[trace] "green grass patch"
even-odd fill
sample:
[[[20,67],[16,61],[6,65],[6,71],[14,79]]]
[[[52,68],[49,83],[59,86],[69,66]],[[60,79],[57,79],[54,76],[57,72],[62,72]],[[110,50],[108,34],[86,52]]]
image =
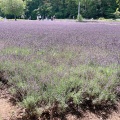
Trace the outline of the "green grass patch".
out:
[[[7,48],[3,50],[2,50],[1,54],[6,55],[29,55],[31,53],[31,49],[25,48],[11,47],[12,48]]]

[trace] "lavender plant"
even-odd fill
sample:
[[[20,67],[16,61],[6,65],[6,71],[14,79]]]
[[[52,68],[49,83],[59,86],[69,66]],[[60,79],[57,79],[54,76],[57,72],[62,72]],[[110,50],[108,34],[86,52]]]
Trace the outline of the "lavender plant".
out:
[[[48,110],[54,106],[57,101],[58,106],[61,111],[66,109],[67,107],[71,107],[71,102],[73,103],[74,107],[82,105],[88,101],[93,105],[98,105],[103,104],[103,105],[115,103],[119,98],[120,91],[119,90],[120,76],[119,78],[120,64],[120,51],[119,30],[120,28],[118,23],[87,23],[61,22],[63,23],[57,21],[53,23],[49,22],[27,21],[17,21],[17,23],[13,21],[6,22],[0,22],[0,63],[0,71],[3,71],[0,77],[0,81],[4,78],[11,87],[10,90],[16,101],[26,108],[26,113],[30,116],[39,116],[40,112],[42,113],[43,111]]]

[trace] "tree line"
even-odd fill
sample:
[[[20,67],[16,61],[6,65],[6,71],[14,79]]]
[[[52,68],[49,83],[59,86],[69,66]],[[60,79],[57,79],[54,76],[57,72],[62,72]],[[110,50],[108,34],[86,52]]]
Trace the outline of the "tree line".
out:
[[[92,18],[96,19],[101,17],[108,18],[112,18],[119,17],[119,16],[120,0],[0,0],[0,16],[5,16],[9,18],[10,18],[18,16],[20,17],[21,15],[25,17],[23,18],[29,19],[27,18],[36,19],[38,14],[44,17],[48,17],[48,18],[55,15],[57,19],[58,18],[63,18],[61,19],[68,18],[77,18],[78,12],[78,2],[80,2],[80,11],[81,15],[85,18]]]

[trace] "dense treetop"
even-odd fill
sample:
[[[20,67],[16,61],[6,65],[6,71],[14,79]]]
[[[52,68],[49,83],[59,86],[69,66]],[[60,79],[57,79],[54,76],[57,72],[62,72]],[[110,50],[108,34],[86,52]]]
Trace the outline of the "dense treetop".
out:
[[[107,18],[114,18],[115,16],[116,9],[119,11],[120,10],[116,8],[118,8],[120,7],[120,0],[19,0],[20,1],[24,1],[24,5],[26,6],[24,10],[24,14],[25,18],[27,18],[31,17],[32,19],[36,19],[39,14],[45,18],[46,17],[50,17],[54,15],[58,18],[76,18],[78,13],[78,2],[80,1],[80,9],[81,15],[85,18],[98,18],[102,17]],[[1,16],[5,16],[4,15],[1,9],[0,15],[1,13]],[[11,17],[13,16],[9,16],[7,17]],[[2,10],[2,5],[1,8]],[[2,0],[0,0],[1,2]],[[7,0],[4,0],[5,1]]]
[[[24,3],[22,0],[0,0],[1,2],[0,1],[1,5],[0,3],[2,13],[4,13],[6,15],[14,15],[14,16],[16,20],[16,16],[19,16],[23,14],[24,12],[24,6],[25,8]]]

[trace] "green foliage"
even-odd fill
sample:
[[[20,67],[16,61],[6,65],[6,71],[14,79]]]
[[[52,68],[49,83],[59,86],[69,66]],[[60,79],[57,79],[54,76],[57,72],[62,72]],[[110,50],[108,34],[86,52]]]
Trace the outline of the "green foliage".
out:
[[[31,53],[31,49],[25,48],[19,48],[15,47],[13,48],[8,48],[4,50],[1,52],[0,53],[3,54],[8,54],[21,55],[29,55]]]
[[[120,0],[116,0],[116,2],[119,6],[120,9]]]
[[[100,17],[99,20],[105,20],[105,18],[104,17]]]
[[[37,109],[37,104],[35,103],[37,103],[39,99],[38,100],[38,96],[35,96],[35,94],[31,95],[26,96],[26,98],[21,102],[23,103],[21,103],[24,108],[27,108],[25,109],[26,115],[24,115],[28,118],[26,119],[37,119],[40,115],[40,113]]]
[[[111,0],[88,0],[84,1],[84,0],[81,2],[81,12],[83,16],[83,17],[88,18],[97,18],[101,17],[108,18],[112,18],[114,17],[113,13],[114,13],[117,7],[117,5],[115,1]]]
[[[58,18],[77,18],[78,6],[78,0],[24,0],[24,6],[22,0],[0,0],[0,1],[4,1],[3,3],[1,2],[0,3],[2,3],[1,7],[5,14],[10,14],[18,16],[22,14],[23,12],[24,7],[25,9],[25,17],[27,18],[31,17],[32,19],[36,19],[38,14],[45,18],[46,17],[50,18],[51,16],[55,15],[57,19]],[[98,18],[102,17],[107,18],[114,18],[114,14],[117,8],[120,8],[120,1],[118,0],[80,0],[81,6],[80,4],[80,9],[81,15],[85,18]],[[6,4],[8,5],[6,8],[4,4]],[[10,7],[11,5],[15,7]],[[17,5],[15,4],[20,3]]]
[[[117,7],[115,14],[114,12],[115,18],[120,18],[120,12]]]
[[[14,15],[15,17],[18,16],[22,15],[25,7],[24,4],[25,3],[21,0],[1,0],[1,8],[2,12],[6,15]]]
[[[78,15],[80,16],[77,16],[77,20],[80,22],[84,20],[83,19],[82,15]]]

